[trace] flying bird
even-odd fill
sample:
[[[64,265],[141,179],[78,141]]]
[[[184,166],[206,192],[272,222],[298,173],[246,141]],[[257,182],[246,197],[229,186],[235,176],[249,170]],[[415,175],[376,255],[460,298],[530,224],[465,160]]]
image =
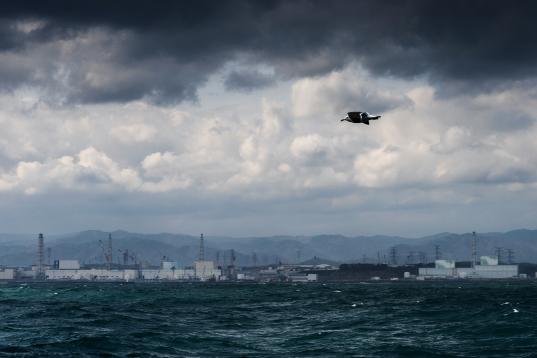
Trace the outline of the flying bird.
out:
[[[371,116],[369,113],[365,112],[348,112],[346,118],[340,120],[343,121],[347,121],[353,123],[363,123],[367,125],[369,125],[369,121],[372,120],[377,120],[382,117],[379,115],[375,116]]]

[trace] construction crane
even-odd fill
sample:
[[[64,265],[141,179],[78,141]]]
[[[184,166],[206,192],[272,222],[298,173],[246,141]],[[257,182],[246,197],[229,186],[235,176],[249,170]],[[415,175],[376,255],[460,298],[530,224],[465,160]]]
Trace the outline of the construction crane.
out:
[[[124,250],[118,249],[118,252],[122,253],[123,257],[124,264],[128,264],[129,259],[136,265],[140,265],[141,263],[141,261],[139,262],[135,253],[129,251],[128,249]]]
[[[99,244],[101,248],[103,253],[104,261],[106,263],[108,271],[109,270],[111,269],[112,259],[111,255],[107,249],[106,249],[103,241],[101,240],[99,240]]]

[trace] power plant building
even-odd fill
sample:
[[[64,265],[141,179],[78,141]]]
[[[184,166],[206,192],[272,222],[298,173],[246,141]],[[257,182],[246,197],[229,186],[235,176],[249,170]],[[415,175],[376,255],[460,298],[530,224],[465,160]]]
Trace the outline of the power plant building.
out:
[[[146,280],[191,280],[195,279],[195,273],[193,269],[187,269],[164,268],[160,269],[144,269],[140,271],[141,279]]]
[[[219,280],[222,272],[214,267],[214,262],[210,261],[194,261],[194,268],[179,268],[178,262],[166,261],[162,262],[161,268],[135,269],[82,268],[78,260],[59,260],[57,264],[57,268],[45,270],[45,279],[50,280],[73,280],[96,281],[127,281],[140,279],[145,280],[199,280],[203,281],[212,280]],[[6,279],[13,279],[15,274],[11,277],[9,271],[4,274],[0,270],[0,281],[5,274]]]
[[[221,275],[220,269],[216,269],[213,261],[199,260],[194,262],[195,278],[204,281],[213,279],[218,280]]]
[[[444,278],[455,277],[458,275],[456,274],[455,261],[453,260],[442,260],[438,259],[440,260],[435,260],[435,268],[419,268],[419,276],[434,278]]]
[[[0,269],[0,280],[11,280],[15,279],[15,269],[9,268],[3,268],[5,269]]]
[[[134,280],[139,278],[138,270],[131,269],[113,270],[91,268],[93,269],[51,269],[45,271],[45,277],[49,280],[76,280],[99,281],[127,281]]]
[[[445,260],[435,260],[435,268],[419,268],[419,277],[434,279],[449,278],[462,278],[485,279],[499,279],[514,278],[518,277],[518,265],[498,265],[498,257],[485,256],[480,257],[480,265],[475,265],[474,267],[460,268],[455,268],[455,261]]]

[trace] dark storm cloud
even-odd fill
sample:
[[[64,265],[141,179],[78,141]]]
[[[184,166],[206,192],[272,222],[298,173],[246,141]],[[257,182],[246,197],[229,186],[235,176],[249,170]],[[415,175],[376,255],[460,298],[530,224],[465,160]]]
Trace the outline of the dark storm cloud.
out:
[[[537,41],[537,3],[533,1],[227,1],[51,1],[3,2],[0,6],[0,65],[5,68],[6,54],[26,57],[30,70],[24,75],[16,71],[10,77],[2,71],[10,84],[33,84],[56,88],[59,82],[52,69],[67,66],[69,76],[60,84],[66,88],[66,100],[84,102],[127,101],[145,97],[158,102],[174,102],[195,98],[196,89],[215,71],[229,61],[246,58],[253,64],[260,63],[274,67],[276,78],[287,78],[323,74],[354,60],[359,61],[374,74],[402,77],[425,76],[435,83],[466,92],[469,84],[484,89],[536,75]],[[108,35],[90,44],[82,43],[81,55],[50,55],[45,59],[32,51],[46,43],[61,47],[62,40],[91,35],[96,29]],[[228,87],[241,89],[267,85],[268,79],[235,71],[227,80]],[[16,27],[22,21],[40,21],[40,26],[25,32]]]

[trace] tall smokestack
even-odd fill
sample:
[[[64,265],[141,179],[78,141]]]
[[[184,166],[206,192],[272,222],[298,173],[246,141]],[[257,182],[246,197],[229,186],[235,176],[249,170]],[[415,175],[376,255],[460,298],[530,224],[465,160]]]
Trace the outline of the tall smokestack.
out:
[[[39,233],[38,238],[38,245],[37,276],[35,276],[39,279],[43,279],[44,277],[44,237],[42,233]]]
[[[204,237],[203,232],[200,236],[200,240],[199,257],[199,261],[204,261],[205,259],[204,241]]]

